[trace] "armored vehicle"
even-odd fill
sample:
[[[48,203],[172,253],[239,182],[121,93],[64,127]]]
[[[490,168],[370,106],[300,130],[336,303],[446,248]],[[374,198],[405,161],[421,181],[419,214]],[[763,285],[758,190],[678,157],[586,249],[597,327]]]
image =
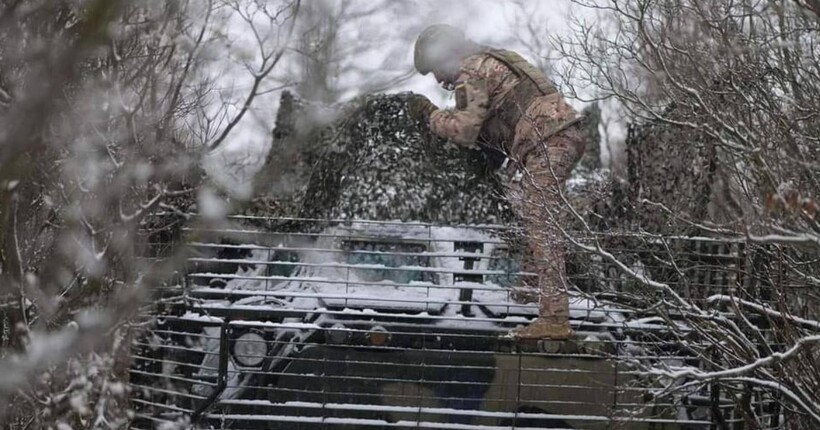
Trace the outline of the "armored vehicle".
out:
[[[472,153],[438,141],[405,114],[404,95],[370,97],[332,126],[307,138],[323,142],[308,177],[296,217],[233,216],[221,227],[196,232],[187,271],[176,286],[176,296],[158,300],[151,328],[135,338],[131,379],[136,428],[157,428],[175,423],[201,428],[270,429],[399,429],[629,428],[662,429],[709,428],[716,412],[724,423],[736,420],[731,403],[714,393],[692,390],[664,396],[665,384],[647,375],[634,363],[647,357],[675,364],[693,360],[669,333],[667,323],[649,313],[597,299],[591,292],[620,288],[621,278],[595,256],[578,252],[568,259],[573,282],[578,286],[570,300],[572,340],[519,343],[506,334],[535,317],[538,307],[524,299],[519,287],[522,270],[518,230],[493,181]],[[306,134],[279,132],[276,139],[305,139]],[[732,251],[718,251],[716,259]]]

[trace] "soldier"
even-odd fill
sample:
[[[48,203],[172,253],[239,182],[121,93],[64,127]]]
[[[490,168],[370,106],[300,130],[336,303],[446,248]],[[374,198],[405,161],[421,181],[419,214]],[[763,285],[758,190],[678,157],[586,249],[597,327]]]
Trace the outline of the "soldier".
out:
[[[563,253],[555,224],[555,210],[559,207],[561,191],[573,167],[584,154],[585,140],[578,124],[581,119],[544,75],[515,52],[481,46],[466,38],[462,31],[447,25],[434,25],[424,30],[416,40],[414,56],[415,67],[423,76],[431,72],[444,88],[456,92],[456,109],[440,110],[424,96],[417,95],[408,103],[411,115],[429,122],[430,128],[436,134],[460,145],[482,149],[489,164],[503,179],[506,197],[523,221],[533,262],[526,270],[538,274],[539,317],[529,325],[512,333],[517,339],[565,339],[570,336],[568,295]]]

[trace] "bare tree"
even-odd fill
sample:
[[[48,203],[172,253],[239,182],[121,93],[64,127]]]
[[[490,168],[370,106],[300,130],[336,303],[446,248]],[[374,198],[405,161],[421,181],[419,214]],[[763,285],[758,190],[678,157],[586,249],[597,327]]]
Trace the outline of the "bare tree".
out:
[[[335,103],[360,95],[389,90],[397,87],[416,73],[406,59],[406,55],[421,25],[412,18],[412,10],[416,5],[404,2],[382,1],[364,3],[347,0],[338,1],[318,0],[306,5],[299,22],[295,42],[291,49],[295,54],[292,71],[287,79],[293,83],[297,94],[303,99],[316,102]]]
[[[5,2],[0,7],[0,129],[0,312],[3,334],[0,355],[4,371],[0,379],[0,419],[14,427],[120,428],[127,421],[123,360],[128,345],[126,325],[149,295],[147,287],[166,281],[180,261],[172,256],[162,265],[142,259],[138,233],[149,213],[160,209],[173,210],[174,199],[194,200],[203,176],[197,162],[203,152],[226,141],[283,53],[259,37],[262,64],[247,65],[255,82],[238,109],[216,105],[213,79],[201,71],[213,46],[223,37],[214,27],[214,19],[238,2],[192,2],[45,1]],[[246,22],[270,22],[271,31],[287,34],[298,8],[298,2],[257,2],[255,9],[234,10]],[[228,112],[219,124],[190,122],[191,118],[207,109]]]
[[[520,0],[512,1],[513,9],[513,15],[507,19],[509,26],[512,30],[508,43],[522,46],[525,50],[524,54],[529,56],[534,60],[534,64],[547,76],[552,76],[554,72],[554,50],[550,38],[550,29],[544,16],[538,12],[542,11],[537,4]]]
[[[255,48],[236,59],[250,78],[249,88],[245,90],[239,89],[238,99],[231,90],[231,95],[215,104],[208,104],[205,110],[197,113],[196,117],[200,122],[199,128],[209,130],[202,137],[212,151],[223,144],[232,131],[244,117],[257,97],[261,95],[281,88],[275,85],[271,87],[270,77],[272,72],[281,61],[289,44],[295,28],[296,20],[301,4],[299,0],[289,3],[274,5],[266,0],[243,1],[235,0],[223,1],[218,4],[219,9],[224,9],[229,20],[239,20],[244,27],[243,32],[252,35],[250,42]]]
[[[742,2],[716,0],[577,1],[605,18],[600,24],[576,21],[574,36],[558,39],[559,54],[568,59],[567,76],[574,83],[596,87],[595,99],[616,99],[635,123],[629,139],[630,175],[627,217],[619,227],[633,234],[626,252],[617,252],[604,240],[583,241],[564,230],[567,240],[616,266],[631,282],[613,291],[593,294],[657,313],[673,329],[674,338],[657,340],[679,344],[694,361],[672,363],[654,359],[633,361],[642,374],[665,382],[664,396],[706,390],[733,403],[749,429],[776,424],[791,428],[814,428],[820,423],[820,403],[816,345],[819,341],[817,256],[820,245],[817,198],[820,168],[817,145],[819,75],[818,22],[809,4],[776,1]],[[737,244],[728,253],[739,259],[742,269],[721,291],[701,287],[690,275],[694,263],[685,260],[669,234],[730,238]],[[752,408],[752,398],[762,393],[778,406],[764,411]],[[587,234],[600,238],[580,213],[568,208]],[[650,271],[647,256],[666,267],[663,271]],[[715,413],[715,422],[724,428],[728,425]]]

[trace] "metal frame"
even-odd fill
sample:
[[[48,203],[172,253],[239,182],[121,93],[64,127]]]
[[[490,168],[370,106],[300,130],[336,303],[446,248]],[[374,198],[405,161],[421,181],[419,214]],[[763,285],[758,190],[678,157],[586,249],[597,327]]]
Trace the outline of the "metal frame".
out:
[[[501,226],[442,226],[420,223],[395,223],[376,221],[340,221],[235,217],[234,222],[266,224],[264,231],[242,225],[207,231],[216,239],[230,239],[233,245],[206,240],[189,246],[204,253],[238,252],[234,257],[193,256],[179,303],[157,316],[159,324],[135,343],[132,376],[138,420],[136,426],[188,417],[193,424],[223,428],[519,428],[569,425],[573,428],[603,428],[628,424],[630,428],[704,428],[724,423],[730,425],[742,419],[716,389],[678,399],[653,399],[653,383],[641,379],[629,365],[635,354],[653,354],[648,358],[662,360],[692,360],[671,347],[664,349],[665,325],[638,319],[639,310],[579,299],[571,305],[573,327],[577,334],[573,341],[517,344],[502,334],[536,314],[536,305],[515,303],[511,297],[512,290],[489,281],[492,276],[516,277],[528,274],[490,269],[489,262],[504,259],[491,252],[507,247],[503,237],[516,230]],[[728,288],[755,275],[743,268],[744,250],[739,241],[704,238],[660,238],[693,243],[691,277],[679,287],[686,289]],[[251,328],[268,331],[274,354],[258,369],[241,369],[231,360],[229,342],[234,330]],[[586,288],[602,293],[625,281],[596,259],[584,254],[569,258],[571,265],[583,260]],[[393,252],[346,251],[333,245],[352,238],[427,244],[427,252]],[[427,256],[435,263],[430,267],[352,265],[337,259],[350,253],[392,258]],[[356,274],[377,270],[382,274],[424,270],[441,281],[404,283],[364,281]],[[278,251],[330,258],[324,261],[275,262],[270,257]],[[294,268],[295,276],[268,276],[265,272],[276,265]],[[773,408],[771,399],[751,393],[761,411]],[[302,223],[303,231],[279,230],[277,223]],[[456,242],[482,245],[469,247],[482,253],[455,250]],[[373,403],[372,385],[381,390],[385,404]],[[375,326],[387,333],[383,344],[375,344]],[[221,279],[219,288],[202,285],[207,279]],[[398,293],[396,297],[379,296],[379,287]],[[608,402],[599,401],[595,390],[604,391]],[[202,269],[221,265],[225,274]],[[209,335],[208,327],[220,327],[217,336]],[[405,238],[383,233],[403,230]],[[648,401],[652,407],[633,413]],[[465,282],[454,282],[453,277],[466,276]],[[619,240],[630,241],[630,235],[619,235]],[[777,412],[770,412],[775,429]],[[688,420],[679,416],[690,409]],[[370,374],[380,368],[383,376]]]

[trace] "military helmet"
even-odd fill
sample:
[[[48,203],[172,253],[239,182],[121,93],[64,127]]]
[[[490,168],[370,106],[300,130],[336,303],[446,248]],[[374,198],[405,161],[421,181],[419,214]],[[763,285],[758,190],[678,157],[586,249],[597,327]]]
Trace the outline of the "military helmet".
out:
[[[414,51],[414,64],[419,73],[426,75],[442,62],[452,58],[458,48],[466,42],[465,34],[460,30],[447,24],[439,24],[430,26],[421,32],[416,41]]]

